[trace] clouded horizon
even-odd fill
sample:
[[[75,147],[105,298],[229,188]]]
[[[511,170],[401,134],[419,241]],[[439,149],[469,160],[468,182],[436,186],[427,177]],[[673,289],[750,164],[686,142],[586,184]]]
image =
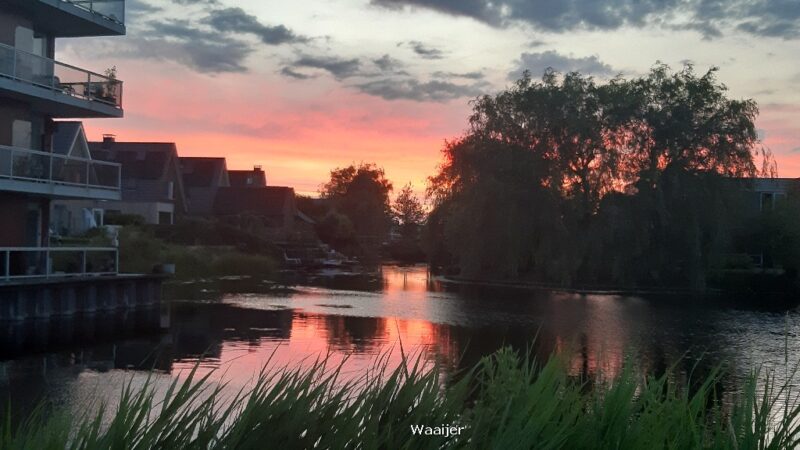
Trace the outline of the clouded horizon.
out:
[[[127,0],[127,37],[58,40],[58,60],[97,72],[114,65],[124,86],[125,119],[85,120],[90,139],[99,139],[102,133],[115,133],[120,140],[175,141],[182,156],[226,156],[230,169],[263,165],[271,185],[289,185],[304,193],[314,193],[332,168],[362,161],[379,163],[397,187],[412,181],[416,190],[423,190],[426,177],[434,173],[444,140],[460,136],[466,127],[472,97],[502,91],[527,68],[537,78],[548,66],[562,72],[577,70],[603,81],[617,75],[638,76],[660,61],[677,68],[690,61],[700,73],[715,65],[732,98],[754,98],[762,111],[756,123],[764,144],[775,153],[780,177],[800,177],[800,2],[787,0],[615,0],[600,2],[593,0],[355,0],[287,2],[252,0]]]

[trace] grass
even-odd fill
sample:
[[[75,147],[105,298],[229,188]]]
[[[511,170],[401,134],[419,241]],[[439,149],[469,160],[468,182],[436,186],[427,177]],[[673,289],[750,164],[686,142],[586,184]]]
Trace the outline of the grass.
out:
[[[777,386],[773,378],[752,375],[741,391],[723,406],[715,390],[720,374],[716,372],[691,389],[678,385],[668,377],[640,379],[629,369],[602,388],[591,388],[570,376],[559,357],[541,363],[503,348],[454,380],[444,380],[436,369],[425,368],[420,359],[389,370],[385,358],[356,380],[343,381],[340,366],[330,367],[323,359],[306,368],[264,369],[253,387],[228,396],[223,387],[193,373],[182,381],[174,381],[164,394],[157,395],[152,385],[123,389],[116,411],[101,411],[82,417],[35,414],[17,426],[0,425],[0,448],[7,449],[252,449],[348,449],[438,449],[442,448],[501,449],[589,449],[600,448],[627,449],[785,449],[798,445],[798,406],[782,404],[781,399],[793,397],[788,386]],[[411,425],[457,424],[466,427],[459,437],[413,435]]]

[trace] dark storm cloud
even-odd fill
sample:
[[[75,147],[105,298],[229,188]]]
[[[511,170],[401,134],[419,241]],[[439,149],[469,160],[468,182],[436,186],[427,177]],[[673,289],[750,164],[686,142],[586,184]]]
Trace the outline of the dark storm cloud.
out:
[[[279,73],[287,77],[292,78],[299,80],[305,80],[310,79],[316,77],[313,75],[306,74],[296,71],[289,67],[283,67]]]
[[[478,80],[483,79],[485,75],[482,72],[478,71],[460,73],[454,72],[448,72],[438,71],[433,73],[433,76],[439,78],[448,78],[446,79],[454,78],[458,78],[474,80]]]
[[[548,51],[539,53],[523,53],[520,57],[515,66],[515,70],[508,75],[508,79],[515,80],[521,78],[523,70],[529,70],[533,78],[535,78],[543,74],[546,69],[551,68],[563,73],[575,71],[580,72],[585,75],[612,76],[616,74],[612,67],[607,64],[602,62],[597,56],[581,57],[576,57],[566,56],[554,51]]]
[[[104,53],[108,56],[121,56],[135,58],[144,58],[178,62],[203,73],[246,72],[245,60],[253,50],[249,44],[214,31],[205,30],[194,26],[191,22],[185,20],[161,21],[151,21],[144,24],[147,33],[140,34],[148,37],[131,37],[112,46]]]
[[[408,42],[404,42],[398,43],[398,46],[404,45],[408,45],[417,55],[425,59],[429,59],[433,60],[438,59],[444,59],[444,52],[437,48],[430,46],[418,41],[410,41]]]
[[[361,64],[360,60],[356,58],[348,59],[329,56],[319,57],[321,56],[302,56],[286,68],[298,74],[297,69],[319,69],[327,72],[337,79],[342,79],[353,76],[358,75]]]
[[[163,8],[152,4],[144,0],[127,0],[126,7],[126,12],[128,17],[128,21],[135,21],[141,17],[162,12]]]
[[[176,4],[187,6],[198,5],[218,5],[220,4],[219,0],[169,0]]]
[[[240,34],[249,33],[255,35],[264,43],[270,45],[277,45],[286,43],[305,42],[309,39],[297,35],[292,31],[283,25],[270,26],[262,24],[256,16],[246,13],[243,9],[236,7],[231,8],[217,9],[209,11],[208,16],[202,21],[220,32],[235,33]]]
[[[308,38],[298,35],[283,25],[266,25],[260,22],[256,16],[247,13],[240,8],[219,8],[218,0],[128,0],[129,26],[129,37],[104,47],[101,51],[109,55],[119,55],[134,58],[146,58],[177,62],[203,73],[247,72],[246,58],[256,50],[256,45],[241,38],[245,35],[255,35],[262,44],[271,46],[276,45],[308,42]],[[163,6],[169,3],[184,5],[201,5],[200,16],[192,14],[193,19],[154,19],[154,17],[165,17]]]
[[[100,56],[116,57],[143,58],[174,62],[187,66],[201,73],[246,72],[245,60],[252,50],[246,43],[236,42],[213,43],[205,41],[197,41],[179,42],[162,39],[149,39],[133,38],[107,52],[99,52]]]
[[[720,36],[723,29],[735,29],[755,35],[790,39],[800,37],[800,1],[792,0],[547,0],[370,0],[373,5],[398,10],[407,7],[426,8],[457,16],[470,17],[493,26],[505,26],[513,22],[526,22],[539,29],[555,32],[563,32],[579,29],[613,30],[625,26],[644,27],[654,25],[665,26],[670,29],[686,29],[698,31],[707,39]]]
[[[373,62],[381,71],[385,72],[389,72],[394,71],[403,67],[402,61],[392,57],[388,54],[385,54],[381,57],[373,60]]]
[[[356,84],[354,87],[362,92],[389,100],[434,101],[440,102],[465,97],[473,97],[481,94],[483,84],[463,85],[441,80],[421,81],[411,78],[396,79],[392,78],[383,78]]]

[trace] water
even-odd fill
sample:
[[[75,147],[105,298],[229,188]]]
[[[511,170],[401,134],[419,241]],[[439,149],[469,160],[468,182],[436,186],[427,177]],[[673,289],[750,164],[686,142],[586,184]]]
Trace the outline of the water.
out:
[[[169,307],[169,327],[158,332],[163,316],[157,311],[129,315],[21,325],[7,325],[0,339],[0,398],[11,401],[11,410],[18,418],[42,401],[79,411],[90,401],[113,400],[126,383],[143,384],[148,377],[163,385],[199,364],[201,373],[212,372],[212,380],[225,379],[234,389],[249,384],[268,359],[275,366],[305,364],[323,354],[335,362],[345,360],[345,374],[358,375],[380,355],[388,353],[391,365],[401,361],[400,343],[406,353],[414,353],[450,372],[469,366],[504,345],[531,349],[541,358],[557,352],[568,358],[571,374],[589,381],[618,374],[627,361],[642,373],[660,375],[673,366],[679,374],[702,374],[723,363],[728,369],[727,388],[734,391],[755,367],[777,368],[779,380],[786,372],[785,360],[800,362],[800,311],[790,308],[734,307],[709,299],[694,298],[585,295],[469,287],[448,289],[428,278],[425,267],[385,267],[377,280],[318,280],[318,287],[298,287],[290,291],[270,290],[264,283],[229,281],[222,285],[227,294],[192,285],[171,290],[175,299]]]

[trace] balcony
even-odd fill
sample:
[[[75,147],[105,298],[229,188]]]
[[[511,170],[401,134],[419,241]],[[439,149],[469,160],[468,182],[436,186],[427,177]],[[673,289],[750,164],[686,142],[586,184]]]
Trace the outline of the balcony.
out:
[[[21,148],[5,146],[0,146],[0,191],[9,191],[61,198],[108,200],[117,200],[121,198],[120,184],[121,168],[119,164]]]
[[[119,264],[118,249],[114,247],[0,247],[0,282],[40,278],[44,279],[55,278],[117,275]]]
[[[62,2],[70,4],[99,17],[103,20],[109,21],[124,26],[125,22],[125,0],[61,0]]]
[[[10,97],[29,102],[38,110],[43,111],[54,117],[66,118],[87,117],[122,117],[122,82],[114,77],[101,75],[17,49],[0,43],[0,93]]]
[[[55,37],[79,37],[124,35],[126,31],[125,26],[125,0],[4,0],[25,12],[33,18],[37,29],[44,31]]]

